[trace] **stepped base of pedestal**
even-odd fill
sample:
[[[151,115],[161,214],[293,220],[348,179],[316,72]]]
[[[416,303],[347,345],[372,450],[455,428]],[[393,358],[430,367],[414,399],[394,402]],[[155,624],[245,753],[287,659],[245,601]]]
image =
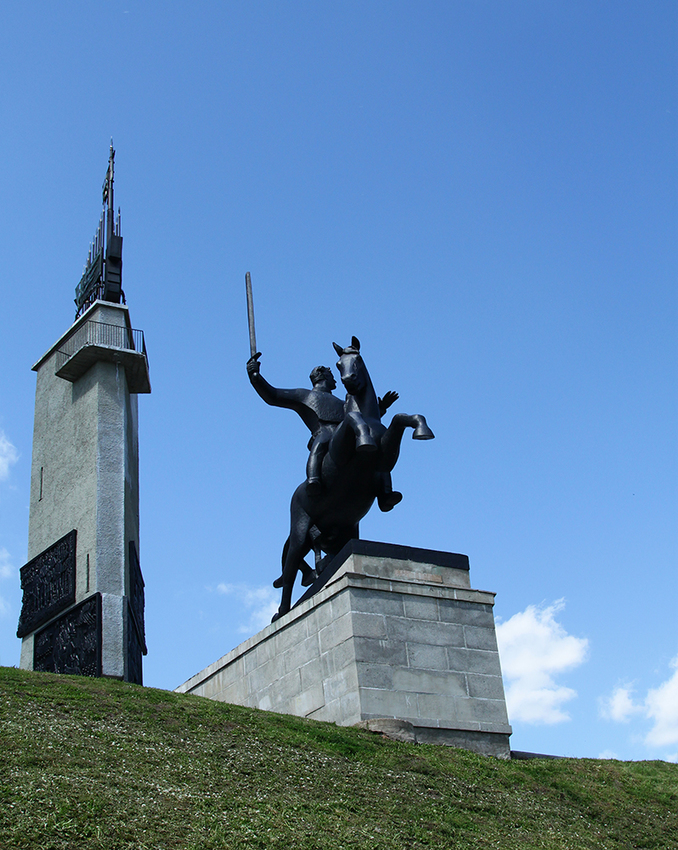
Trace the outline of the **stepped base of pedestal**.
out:
[[[508,722],[493,617],[494,593],[470,589],[468,559],[462,555],[354,540],[333,560],[331,576],[315,595],[299,603],[290,612],[175,689],[221,701],[347,725],[367,722],[368,728],[390,734],[376,726],[389,720],[402,721],[415,742],[445,744],[509,759],[510,755]]]

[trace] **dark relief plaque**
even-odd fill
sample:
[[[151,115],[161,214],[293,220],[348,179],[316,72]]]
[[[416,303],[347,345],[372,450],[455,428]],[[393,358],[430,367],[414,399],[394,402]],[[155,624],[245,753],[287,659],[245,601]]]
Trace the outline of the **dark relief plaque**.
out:
[[[129,605],[132,619],[138,634],[138,641],[143,655],[147,654],[145,638],[145,626],[144,613],[145,603],[144,584],[137,551],[134,541],[129,541]]]
[[[41,626],[75,602],[76,544],[76,530],[73,530],[22,567],[20,571],[23,594],[22,608],[17,629],[17,637],[22,638]]]
[[[142,645],[139,634],[133,620],[131,605],[128,601],[128,612],[129,610],[127,637],[127,681],[139,685],[143,684],[142,675]]]
[[[97,677],[101,676],[102,666],[102,613],[102,595],[98,593],[81,602],[35,635],[34,652],[34,670],[66,674],[76,674]]]

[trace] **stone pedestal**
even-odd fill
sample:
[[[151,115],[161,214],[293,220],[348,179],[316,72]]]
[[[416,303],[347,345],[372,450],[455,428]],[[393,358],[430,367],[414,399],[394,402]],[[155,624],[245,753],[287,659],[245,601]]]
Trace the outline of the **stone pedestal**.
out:
[[[320,588],[311,598],[303,599],[287,614],[175,689],[217,700],[346,725],[365,723],[369,728],[398,727],[401,737],[423,743],[448,744],[504,758],[510,758],[508,721],[493,616],[494,594],[470,588],[468,557],[460,555],[354,539],[338,555],[319,579]]]

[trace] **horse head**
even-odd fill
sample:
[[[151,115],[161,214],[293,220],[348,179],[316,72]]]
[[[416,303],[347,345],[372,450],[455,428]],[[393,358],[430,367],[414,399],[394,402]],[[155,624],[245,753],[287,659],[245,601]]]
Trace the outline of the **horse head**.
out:
[[[334,349],[339,357],[337,365],[341,380],[348,393],[353,396],[360,395],[371,386],[371,381],[363,360],[360,354],[360,342],[354,335],[350,345],[344,348],[333,342]]]

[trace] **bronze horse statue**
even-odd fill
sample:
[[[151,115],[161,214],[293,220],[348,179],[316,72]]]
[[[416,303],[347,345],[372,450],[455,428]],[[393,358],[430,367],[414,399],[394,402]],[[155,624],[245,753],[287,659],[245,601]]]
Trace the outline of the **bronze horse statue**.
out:
[[[290,534],[283,551],[283,572],[273,586],[282,587],[281,605],[273,621],[290,610],[292,593],[297,574],[301,569],[306,586],[317,576],[303,559],[313,548],[317,565],[322,551],[332,558],[351,539],[357,536],[357,524],[368,512],[378,494],[383,490],[383,476],[390,474],[398,459],[402,437],[406,428],[413,428],[413,438],[420,440],[434,439],[423,415],[395,414],[389,426],[382,424],[378,398],[360,352],[360,341],[353,336],[351,344],[345,348],[333,343],[339,359],[336,365],[347,393],[343,420],[336,426],[321,466],[322,486],[319,493],[309,493],[305,482],[299,485],[292,496]]]

